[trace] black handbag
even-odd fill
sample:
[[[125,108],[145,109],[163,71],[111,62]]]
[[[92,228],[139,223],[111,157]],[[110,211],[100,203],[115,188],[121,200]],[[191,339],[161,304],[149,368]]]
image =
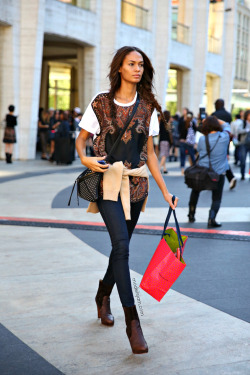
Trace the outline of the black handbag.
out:
[[[204,157],[208,155],[209,159],[209,167],[205,167],[195,164],[189,167],[184,171],[185,181],[188,187],[193,189],[197,191],[210,190],[216,190],[218,186],[219,176],[213,169],[211,164],[210,155],[213,150],[219,141],[219,136],[212,150],[210,148],[208,138],[208,134],[205,137],[207,153],[206,155],[199,159],[199,157],[196,161],[203,159]]]
[[[79,206],[79,197],[90,202],[94,202],[98,200],[99,196],[99,187],[103,174],[102,172],[94,172],[88,168],[87,168],[77,177],[74,183],[71,194],[69,199],[68,206],[70,206],[71,198],[76,184],[77,186],[77,200]],[[105,160],[108,163],[111,159],[112,155],[117,147],[122,137],[130,123],[136,111],[139,104],[140,99],[139,98],[139,94],[137,94],[137,99],[135,105],[131,114],[127,120],[124,127],[117,138]]]

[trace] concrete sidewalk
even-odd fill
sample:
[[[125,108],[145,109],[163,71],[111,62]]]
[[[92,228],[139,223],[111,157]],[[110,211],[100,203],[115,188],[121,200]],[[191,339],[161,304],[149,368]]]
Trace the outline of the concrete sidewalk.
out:
[[[103,275],[107,266],[108,258],[95,248],[65,229],[12,226],[0,226],[1,245],[0,256],[0,321],[4,334],[0,339],[0,375],[50,375],[62,373],[69,375],[125,374],[210,375],[248,375],[250,371],[250,328],[248,323],[195,300],[173,290],[169,291],[160,304],[140,289],[140,297],[144,315],[140,318],[144,334],[149,346],[149,353],[144,355],[133,355],[126,335],[123,311],[115,287],[111,300],[112,311],[115,317],[115,327],[103,327],[97,317],[97,313],[94,300],[99,280]],[[53,208],[53,202],[58,193],[72,184],[79,172],[77,163],[72,167],[56,167],[37,161],[15,163],[12,170],[1,164],[1,177],[20,177],[15,180],[7,180],[1,184],[1,199],[0,208],[1,216],[35,218],[101,221],[100,215],[87,215],[84,209]],[[149,207],[142,222],[154,223],[152,208]],[[131,275],[138,287],[142,275],[131,270]],[[164,214],[158,212],[158,222],[163,222]],[[182,211],[186,214],[187,207],[181,207]],[[36,176],[37,171],[45,173]],[[188,252],[188,242],[185,251]]]

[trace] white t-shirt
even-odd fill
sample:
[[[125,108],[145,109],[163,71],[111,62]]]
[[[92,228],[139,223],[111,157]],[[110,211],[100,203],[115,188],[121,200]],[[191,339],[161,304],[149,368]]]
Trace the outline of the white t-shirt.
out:
[[[95,138],[97,133],[99,133],[100,129],[99,123],[95,114],[92,107],[92,103],[96,96],[103,93],[107,93],[107,91],[106,91],[98,93],[93,99],[92,99],[85,112],[78,126],[83,129],[89,132],[90,133],[94,134],[94,138]],[[149,136],[155,136],[159,134],[159,123],[156,109],[154,109],[154,110],[151,117],[149,129]],[[135,103],[137,96],[137,91],[136,94],[133,100],[129,103],[121,103],[114,99],[114,103],[120,106],[127,107],[132,105]]]

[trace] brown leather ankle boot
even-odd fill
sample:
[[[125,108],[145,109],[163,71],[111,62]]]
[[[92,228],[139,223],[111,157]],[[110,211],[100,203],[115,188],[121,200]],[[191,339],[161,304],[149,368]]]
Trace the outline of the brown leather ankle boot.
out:
[[[113,288],[113,286],[105,285],[102,280],[99,280],[99,287],[95,299],[97,306],[98,318],[101,318],[101,323],[108,326],[113,326],[114,324],[114,318],[111,312],[110,305],[110,295]]]
[[[134,306],[130,307],[123,307],[125,313],[126,331],[128,338],[129,339],[132,351],[134,354],[138,354],[147,353],[148,351],[148,347],[146,342],[144,338],[140,323],[135,304]]]

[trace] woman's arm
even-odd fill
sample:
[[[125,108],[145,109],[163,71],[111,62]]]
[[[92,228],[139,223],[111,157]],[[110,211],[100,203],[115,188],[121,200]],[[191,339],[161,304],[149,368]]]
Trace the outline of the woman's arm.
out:
[[[41,124],[43,123],[39,120],[38,123],[38,128],[42,129],[43,128],[48,128],[49,126],[45,124]]]
[[[172,200],[172,194],[169,193],[164,180],[161,174],[157,157],[154,151],[153,141],[153,137],[151,135],[148,139],[147,146],[147,157],[148,155],[147,165],[151,173],[157,184],[162,192],[164,198],[169,204],[172,209],[175,209],[177,205],[178,199],[176,196],[175,200],[173,205]]]
[[[52,129],[55,130],[61,123],[62,122],[58,121],[52,125]]]
[[[90,137],[90,133],[83,129],[82,128],[76,140],[76,149],[80,158],[82,164],[88,168],[95,172],[104,172],[108,170],[109,166],[107,163],[107,165],[103,165],[98,163],[98,160],[103,160],[106,158],[104,157],[87,157],[85,152],[86,148],[86,140]]]

